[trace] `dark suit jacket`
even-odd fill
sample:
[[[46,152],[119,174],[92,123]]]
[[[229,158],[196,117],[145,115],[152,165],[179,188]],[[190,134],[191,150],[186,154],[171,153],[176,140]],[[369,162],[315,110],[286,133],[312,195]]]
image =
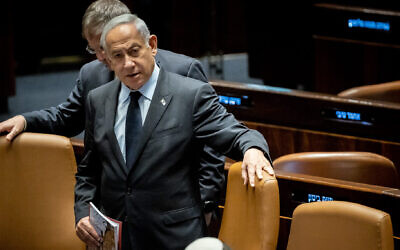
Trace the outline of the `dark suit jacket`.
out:
[[[198,170],[199,153],[202,145],[205,143],[234,159],[242,159],[244,152],[251,147],[261,148],[268,156],[268,146],[262,135],[254,130],[250,130],[240,123],[221,105],[215,92],[209,84],[167,72],[161,68],[159,77],[152,101],[143,126],[143,131],[136,154],[136,159],[130,172],[125,164],[113,130],[120,84],[120,80],[115,80],[90,92],[88,96],[85,137],[85,156],[78,168],[75,191],[76,197],[75,210],[76,222],[88,215],[88,203],[93,200],[106,215],[131,223],[134,229],[133,237],[137,249],[182,249],[195,239],[204,236],[204,222],[199,191]]]
[[[36,132],[58,134],[70,137],[78,134],[83,131],[85,124],[85,103],[89,91],[107,83],[114,79],[114,73],[109,70],[104,64],[97,60],[95,60],[83,66],[80,71],[77,83],[67,100],[67,101],[55,107],[23,114],[27,122],[27,131],[32,132]],[[201,193],[203,201],[216,201],[224,183],[224,157],[214,151],[208,147],[204,147],[204,151],[201,158],[200,179]],[[156,57],[156,61],[158,65],[168,71],[192,78],[207,82],[207,78],[199,61],[195,59],[181,54],[177,54],[166,50],[159,49]]]
[[[69,137],[76,136],[84,130],[85,126],[85,102],[89,91],[107,83],[114,79],[114,73],[108,69],[106,65],[97,60],[84,65],[80,70],[76,85],[67,100],[67,101],[55,107],[27,113],[23,114],[27,122],[27,132],[37,132],[63,135]],[[159,66],[170,72],[207,82],[208,81],[201,64],[198,60],[181,54],[177,54],[166,50],[159,49],[156,57],[156,61]]]

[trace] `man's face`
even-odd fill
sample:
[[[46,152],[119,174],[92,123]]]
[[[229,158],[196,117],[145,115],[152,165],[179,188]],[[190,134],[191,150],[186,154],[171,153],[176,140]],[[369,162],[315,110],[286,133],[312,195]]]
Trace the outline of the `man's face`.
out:
[[[101,62],[109,66],[107,60],[106,61],[106,56],[104,50],[101,48],[100,43],[100,35],[98,35],[87,39],[89,49],[95,52],[97,59]]]
[[[120,80],[131,89],[138,89],[146,83],[150,78],[154,68],[154,57],[157,52],[157,39],[155,35],[150,36],[149,42],[149,46],[147,46],[143,38],[137,30],[134,24],[121,24],[110,30],[106,37],[107,55],[111,68]]]

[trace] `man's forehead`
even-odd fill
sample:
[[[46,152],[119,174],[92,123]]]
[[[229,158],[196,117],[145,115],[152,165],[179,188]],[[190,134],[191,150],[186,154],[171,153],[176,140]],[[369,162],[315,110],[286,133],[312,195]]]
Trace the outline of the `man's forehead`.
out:
[[[128,26],[124,25],[121,25],[117,26],[109,31],[106,37],[106,43],[110,46],[116,45],[116,44],[133,46],[131,44],[142,45],[145,43],[144,39],[141,34],[137,31],[136,27],[132,24]]]
[[[141,35],[140,34],[133,23],[123,23],[125,24],[120,24],[111,29],[108,33],[106,37],[107,38],[111,36],[129,36],[133,38],[134,38]]]
[[[131,40],[126,40],[128,41],[120,42],[111,43],[109,47],[110,47],[110,51],[114,51],[127,50],[137,47],[142,47],[143,45],[143,43],[138,43],[137,41]]]

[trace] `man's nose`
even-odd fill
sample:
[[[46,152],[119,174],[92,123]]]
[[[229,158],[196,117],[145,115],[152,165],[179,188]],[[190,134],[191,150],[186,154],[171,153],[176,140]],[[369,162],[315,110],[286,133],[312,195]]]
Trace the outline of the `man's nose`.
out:
[[[125,58],[125,67],[131,67],[135,66],[135,62],[133,58],[132,58],[128,55],[126,55]]]

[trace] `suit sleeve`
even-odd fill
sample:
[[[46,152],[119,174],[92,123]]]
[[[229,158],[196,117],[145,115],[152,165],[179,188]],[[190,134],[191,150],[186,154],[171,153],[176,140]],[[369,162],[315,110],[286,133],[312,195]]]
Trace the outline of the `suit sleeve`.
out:
[[[225,180],[224,169],[225,161],[225,157],[207,145],[205,145],[202,152],[200,156],[199,177],[199,181],[201,198],[203,202],[208,201],[217,201],[224,184]],[[189,67],[188,71],[187,76],[204,82],[208,82],[208,80],[201,62],[194,58]]]
[[[199,182],[201,198],[203,202],[208,201],[218,201],[219,197],[225,181],[224,169],[225,161],[225,157],[205,144],[202,151],[200,156],[199,177]]]
[[[188,77],[199,80],[203,82],[208,82],[208,79],[206,75],[203,67],[201,63],[201,62],[196,59],[193,59],[192,63],[189,66],[187,77]]]
[[[99,157],[96,155],[96,151],[94,146],[93,131],[93,115],[90,103],[90,93],[88,99],[86,106],[87,113],[86,117],[85,138],[84,136],[85,149],[84,156],[81,162],[78,167],[76,175],[75,194],[75,203],[74,207],[75,217],[75,222],[78,223],[80,219],[89,215],[89,202],[98,203],[99,199],[98,191],[100,187],[101,169],[98,167],[101,166],[98,161]]]
[[[236,120],[232,114],[227,112],[225,108],[220,104],[217,96],[213,88],[208,84],[204,84],[196,91],[193,109],[193,122],[195,134],[195,137],[213,148],[235,160],[242,160],[245,152],[250,148],[257,148],[263,151],[267,159],[271,162],[268,145],[264,137],[257,131],[248,128]]]
[[[63,135],[69,137],[75,136],[82,132],[84,125],[85,116],[84,111],[84,99],[83,95],[84,91],[84,86],[82,82],[82,70],[81,70],[75,86],[71,93],[65,102],[54,107],[22,114],[25,118],[27,122],[27,131],[32,132],[46,133]]]

